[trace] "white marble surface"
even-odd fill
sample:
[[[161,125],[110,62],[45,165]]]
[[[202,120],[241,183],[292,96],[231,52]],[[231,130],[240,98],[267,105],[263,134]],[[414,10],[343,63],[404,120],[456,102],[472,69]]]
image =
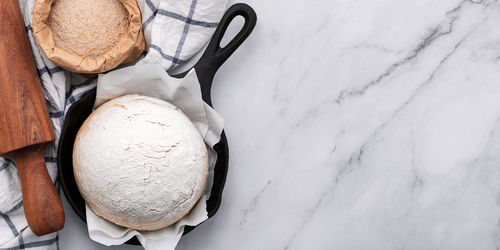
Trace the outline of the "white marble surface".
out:
[[[216,216],[182,239],[177,249],[496,249],[500,246],[500,2],[489,0],[480,1],[444,0],[314,0],[249,1],[260,17],[257,26],[250,38],[229,60],[216,76],[213,96],[215,108],[225,117],[230,149],[230,167],[221,208]],[[61,249],[105,249],[89,241],[84,226],[67,206],[68,223],[60,235]],[[136,249],[129,245],[115,249]]]

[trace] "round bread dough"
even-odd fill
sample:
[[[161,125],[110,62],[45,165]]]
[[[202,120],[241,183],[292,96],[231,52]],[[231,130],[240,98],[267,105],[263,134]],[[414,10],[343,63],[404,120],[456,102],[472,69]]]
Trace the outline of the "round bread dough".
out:
[[[51,28],[55,43],[57,47],[65,50],[70,53],[78,55],[87,58],[95,58],[103,55],[111,49],[124,35],[130,24],[127,11],[120,0],[55,0],[52,5],[47,24]]]
[[[90,115],[79,130],[75,141],[73,153],[73,165],[76,182],[81,193],[88,205],[95,213],[108,220],[124,227],[139,230],[154,230],[166,227],[178,221],[190,211],[200,198],[204,191],[208,173],[208,156],[206,146],[199,132],[191,121],[176,107],[162,100],[138,95],[127,95],[109,101],[98,108]]]

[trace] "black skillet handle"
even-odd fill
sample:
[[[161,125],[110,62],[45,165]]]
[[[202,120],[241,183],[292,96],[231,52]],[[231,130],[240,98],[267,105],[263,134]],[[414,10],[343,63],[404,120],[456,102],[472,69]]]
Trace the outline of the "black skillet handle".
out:
[[[249,36],[256,24],[257,18],[255,11],[248,5],[243,3],[238,3],[231,6],[226,12],[222,18],[212,38],[209,43],[207,48],[202,56],[194,67],[200,82],[202,97],[205,102],[211,106],[211,97],[210,93],[213,79],[218,69],[246,39]],[[242,28],[236,36],[223,48],[220,47],[220,43],[229,25],[236,16],[241,16],[246,20]]]

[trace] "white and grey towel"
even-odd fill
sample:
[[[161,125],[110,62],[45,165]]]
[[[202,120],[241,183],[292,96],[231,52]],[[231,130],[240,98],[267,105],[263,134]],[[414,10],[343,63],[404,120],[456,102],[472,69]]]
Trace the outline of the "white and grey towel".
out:
[[[140,62],[161,64],[167,71],[183,64],[201,49],[202,49],[212,35],[227,6],[227,0],[138,0],[141,5],[143,17],[143,28],[148,50]],[[50,176],[57,184],[57,168],[56,164],[57,144],[64,121],[65,114],[70,106],[83,95],[96,86],[96,80],[87,79],[77,74],[71,73],[55,65],[45,57],[37,45],[33,35],[31,25],[33,8],[36,0],[19,0],[20,5],[31,44],[37,68],[45,95],[50,116],[56,136],[56,142],[51,145],[46,153],[45,159]],[[56,233],[40,237],[35,236],[28,227],[24,216],[22,198],[17,170],[12,162],[0,157],[0,250],[11,249],[58,249],[58,234]]]

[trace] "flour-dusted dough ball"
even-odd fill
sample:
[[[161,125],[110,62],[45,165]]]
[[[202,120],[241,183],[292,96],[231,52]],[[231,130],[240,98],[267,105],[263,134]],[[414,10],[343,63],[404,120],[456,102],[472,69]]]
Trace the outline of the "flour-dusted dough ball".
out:
[[[73,153],[73,165],[76,182],[81,193],[88,205],[95,213],[108,220],[124,227],[139,230],[156,230],[170,225],[176,222],[188,213],[200,198],[204,191],[208,172],[208,156],[206,146],[199,132],[191,121],[176,107],[162,100],[138,95],[127,95],[107,102],[93,112],[80,128],[75,141]]]
[[[51,28],[56,46],[69,52],[87,58],[95,58],[103,55],[111,49],[123,36],[129,27],[130,23],[128,17],[128,13],[120,0],[54,0],[48,20],[48,26]]]

